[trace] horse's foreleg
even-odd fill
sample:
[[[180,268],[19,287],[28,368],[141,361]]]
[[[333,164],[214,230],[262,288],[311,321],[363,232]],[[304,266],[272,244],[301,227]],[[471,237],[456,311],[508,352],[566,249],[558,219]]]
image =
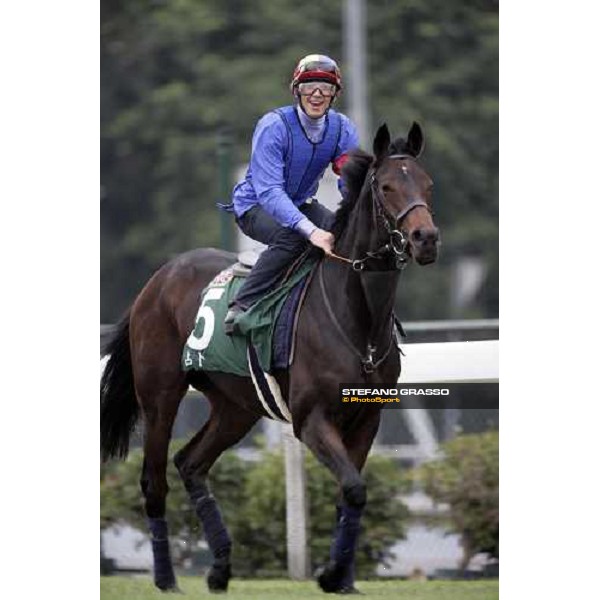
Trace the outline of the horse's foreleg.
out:
[[[183,480],[197,515],[203,526],[207,543],[213,556],[213,565],[207,577],[207,583],[210,591],[215,592],[226,591],[231,574],[230,560],[231,548],[231,539],[225,525],[217,502],[210,492],[207,482],[207,477],[209,470],[222,452],[239,441],[258,420],[259,416],[248,412],[228,401],[226,397],[214,390],[205,393],[210,399],[213,408],[210,417],[199,433],[195,435],[189,443],[176,454],[175,463]]]
[[[321,410],[317,408],[307,418],[302,428],[301,439],[313,452],[320,461],[332,471],[339,483],[342,491],[342,501],[338,511],[338,517],[332,545],[329,564],[318,573],[318,583],[325,592],[352,591],[354,581],[353,568],[356,545],[360,528],[360,521],[366,502],[366,487],[360,472],[377,427],[367,427],[372,434],[367,435],[363,434],[365,447],[364,456],[359,460],[359,453],[355,448],[350,452],[350,446],[336,426],[326,419]]]
[[[381,412],[377,409],[360,419],[360,425],[345,436],[343,440],[351,460],[358,471],[361,473],[379,426]],[[336,525],[330,553],[331,562],[336,563],[336,557],[348,547],[348,539],[358,535],[359,523],[353,520],[351,512],[342,500],[336,507]],[[355,578],[354,555],[353,551],[351,561],[346,564],[341,581],[341,589],[347,592],[355,590],[354,586]],[[356,528],[356,533],[352,530]]]

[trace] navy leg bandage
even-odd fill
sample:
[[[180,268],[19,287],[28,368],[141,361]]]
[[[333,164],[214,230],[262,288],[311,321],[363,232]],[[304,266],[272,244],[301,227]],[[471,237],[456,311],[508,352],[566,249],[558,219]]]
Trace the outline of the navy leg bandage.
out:
[[[354,555],[349,564],[343,566],[343,575],[340,584],[340,588],[353,588],[355,579],[354,559]],[[335,553],[341,528],[342,507],[340,505],[336,505],[336,526],[330,552],[330,559],[335,562]]]
[[[168,529],[166,520],[162,518],[148,518],[148,524],[151,534],[151,539],[154,562],[154,581],[157,587],[161,589],[166,589],[175,586],[175,576],[170,555],[168,535]]]
[[[356,544],[360,529],[360,521],[364,507],[353,507],[344,503],[341,507],[336,507],[337,517],[336,529],[330,555],[331,560],[337,564],[344,567],[344,576],[342,582],[342,587],[353,587],[354,581],[354,560]]]
[[[213,496],[211,495],[204,495],[197,499],[195,503],[197,516],[202,523],[207,543],[215,559],[215,564],[223,563],[224,564],[228,563],[232,544],[231,539],[225,526],[219,509]]]

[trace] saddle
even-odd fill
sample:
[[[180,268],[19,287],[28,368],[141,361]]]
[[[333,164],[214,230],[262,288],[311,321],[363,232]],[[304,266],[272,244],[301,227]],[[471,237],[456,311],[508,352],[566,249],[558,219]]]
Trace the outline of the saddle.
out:
[[[187,340],[182,357],[182,366],[184,370],[220,371],[245,376],[251,375],[247,353],[249,344],[256,355],[254,362],[260,365],[264,372],[271,373],[275,370],[288,368],[293,360],[293,346],[296,318],[309,275],[313,270],[315,259],[307,256],[293,264],[279,286],[268,293],[241,316],[237,323],[241,335],[226,336],[223,330],[222,323],[229,306],[258,258],[259,253],[252,251],[239,253],[237,262],[217,274],[203,292],[194,327]]]
[[[248,250],[238,253],[237,258],[238,262],[232,266],[234,276],[244,278],[248,276],[264,249],[251,249],[253,250]]]

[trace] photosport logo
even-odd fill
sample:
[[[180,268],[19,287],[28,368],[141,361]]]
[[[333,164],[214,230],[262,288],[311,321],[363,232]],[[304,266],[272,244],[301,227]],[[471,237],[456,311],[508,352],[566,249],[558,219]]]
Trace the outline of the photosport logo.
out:
[[[356,384],[344,383],[339,385],[339,399],[341,403],[349,405],[378,405],[382,408],[401,408],[405,409],[416,408],[426,408],[499,409],[499,383],[479,382],[476,383],[418,384],[402,384],[398,383],[389,385],[367,386],[363,383]]]

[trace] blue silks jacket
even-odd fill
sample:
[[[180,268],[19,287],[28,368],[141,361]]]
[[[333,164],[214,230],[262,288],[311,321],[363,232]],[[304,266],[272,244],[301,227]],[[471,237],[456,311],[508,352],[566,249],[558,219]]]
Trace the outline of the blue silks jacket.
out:
[[[334,169],[339,175],[339,167],[343,161],[343,157],[349,150],[358,147],[358,136],[355,126],[346,116],[331,109],[327,113],[323,135],[320,142],[314,143],[307,137],[294,106],[287,106],[268,113],[259,120],[253,134],[251,159],[244,179],[234,187],[232,204],[227,206],[238,218],[258,203],[283,226],[294,228],[305,217],[298,208],[316,193],[320,181],[329,164],[334,163]]]

